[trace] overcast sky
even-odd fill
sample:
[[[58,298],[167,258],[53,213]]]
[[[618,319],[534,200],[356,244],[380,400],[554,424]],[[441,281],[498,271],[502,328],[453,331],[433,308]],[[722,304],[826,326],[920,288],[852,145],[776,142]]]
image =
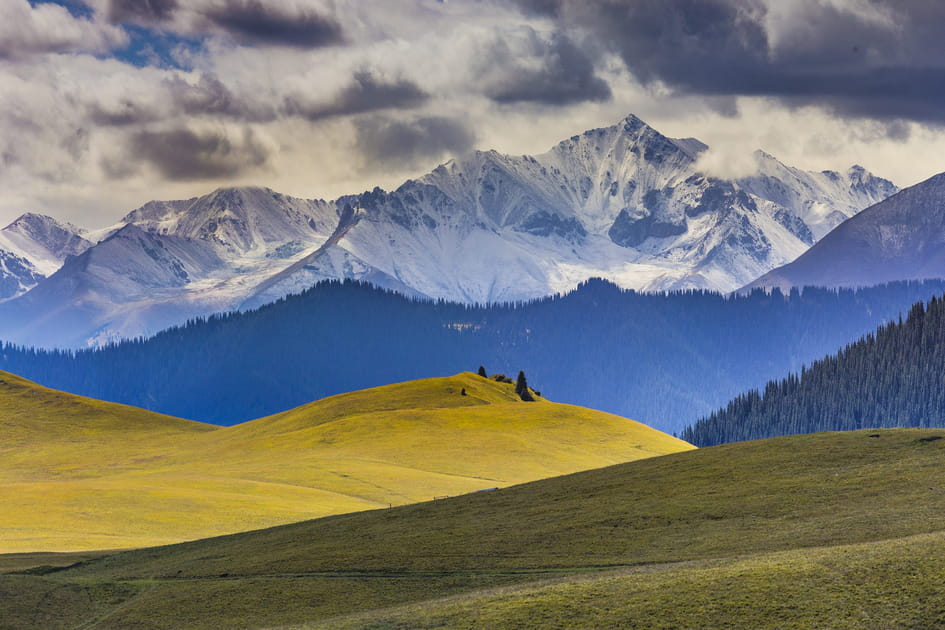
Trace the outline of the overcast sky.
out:
[[[88,227],[103,227],[150,199],[190,198],[223,185],[257,184],[297,196],[329,198],[378,186],[392,188],[452,157],[479,148],[518,154],[543,152],[559,140],[635,113],[667,136],[698,137],[713,148],[706,168],[737,174],[757,147],[802,168],[844,170],[855,162],[906,187],[945,169],[945,3],[937,0],[235,0],[0,0],[0,224],[26,211],[41,212]]]

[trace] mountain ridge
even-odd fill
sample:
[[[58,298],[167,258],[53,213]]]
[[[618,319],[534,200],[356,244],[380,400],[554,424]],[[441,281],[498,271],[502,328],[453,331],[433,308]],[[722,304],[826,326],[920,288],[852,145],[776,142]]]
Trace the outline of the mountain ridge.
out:
[[[64,223],[50,217],[33,213],[24,213],[0,231],[0,300],[14,298],[28,291],[57,270],[69,256],[78,255],[94,244],[85,238],[86,231],[69,223]]]
[[[698,170],[698,158],[708,147],[695,139],[671,140],[631,114],[617,124],[576,135],[535,156],[513,156],[482,150],[451,160],[389,192],[380,188],[330,201],[296,199],[259,187],[224,188],[190,200],[147,203],[101,234],[111,234],[129,224],[153,235],[149,245],[127,251],[111,265],[146,266],[164,238],[192,243],[196,250],[212,249],[219,263],[188,276],[175,292],[164,292],[160,309],[130,286],[125,294],[92,292],[78,278],[40,280],[73,288],[55,300],[82,307],[90,320],[84,327],[77,318],[59,329],[21,324],[42,318],[42,313],[63,308],[62,304],[17,298],[18,306],[0,305],[0,337],[22,344],[71,347],[100,344],[113,339],[153,334],[171,322],[238,308],[255,307],[327,279],[347,278],[370,281],[405,294],[470,303],[519,301],[567,291],[591,277],[604,277],[623,287],[649,291],[688,289],[732,290],[802,253],[827,227],[896,190],[891,183],[852,167],[845,173],[806,173],[786,166],[766,154],[756,154],[758,175],[731,181],[711,177]],[[69,276],[75,269],[63,267],[52,276]]]
[[[523,369],[555,399],[643,420],[666,432],[678,431],[750,387],[759,387],[831,352],[905,313],[915,302],[945,293],[945,282],[900,283],[860,290],[813,290],[728,296],[700,291],[655,295],[623,290],[608,281],[588,281],[570,294],[528,302],[473,306],[414,298],[354,281],[329,281],[257,309],[197,319],[149,338],[78,351],[43,351],[2,344],[0,367],[60,389],[216,423],[232,422],[275,413],[315,398],[387,383],[455,372],[473,363],[505,371]]]
[[[740,290],[777,287],[783,290],[803,286],[848,287],[863,286],[891,280],[916,280],[945,277],[945,194],[945,172],[903,190],[858,214],[836,228],[796,260],[770,271]]]

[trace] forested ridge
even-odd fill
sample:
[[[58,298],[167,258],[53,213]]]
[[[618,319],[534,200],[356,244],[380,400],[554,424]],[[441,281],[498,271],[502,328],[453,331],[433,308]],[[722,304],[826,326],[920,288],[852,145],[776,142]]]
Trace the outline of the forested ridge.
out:
[[[921,302],[913,306],[906,319],[887,324],[838,352],[780,380],[769,382],[762,391],[752,390],[735,398],[724,408],[699,421],[684,431],[681,437],[699,446],[793,434],[826,431],[897,427],[945,427],[945,299],[933,297],[927,305]]]
[[[699,291],[644,295],[593,279],[570,293],[526,303],[480,306],[418,300],[354,282],[327,282],[254,311],[214,316],[163,332],[152,338],[127,341],[96,350],[48,352],[3,345],[0,367],[54,388],[200,420],[228,424],[270,414],[328,395],[411,379],[450,374],[484,365],[492,372],[527,372],[529,383],[550,399],[614,412],[675,433],[744,391],[810,363],[892,319],[914,303],[945,291],[945,282],[899,283],[855,291],[815,289],[731,296]]]

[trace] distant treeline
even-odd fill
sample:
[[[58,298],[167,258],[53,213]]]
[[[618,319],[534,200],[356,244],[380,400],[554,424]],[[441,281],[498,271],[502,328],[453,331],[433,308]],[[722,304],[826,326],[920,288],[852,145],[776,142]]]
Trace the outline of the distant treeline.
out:
[[[724,408],[699,421],[683,432],[682,438],[700,446],[783,435],[834,430],[895,427],[945,427],[945,300],[933,298],[928,304],[918,303],[910,311],[906,320],[887,324],[837,353],[781,380],[769,382],[762,392],[754,390],[735,398]]]
[[[700,291],[652,295],[621,290],[605,281],[592,280],[566,295],[520,304],[473,306],[418,300],[354,282],[328,282],[254,311],[195,320],[146,340],[128,341],[100,349],[74,352],[39,351],[3,345],[0,367],[52,387],[193,419],[229,424],[280,411],[327,395],[404,380],[455,373],[482,364],[511,374],[522,368],[549,399],[615,412],[675,433],[742,392],[818,359],[892,319],[914,303],[945,291],[945,282],[899,283],[855,291],[812,289],[788,294],[756,292],[738,298]]]

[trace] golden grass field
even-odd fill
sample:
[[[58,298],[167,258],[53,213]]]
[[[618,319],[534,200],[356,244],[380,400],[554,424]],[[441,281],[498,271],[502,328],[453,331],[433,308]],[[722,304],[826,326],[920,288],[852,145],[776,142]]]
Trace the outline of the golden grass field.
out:
[[[410,628],[570,629],[575,628],[849,628],[945,628],[945,599],[942,594],[945,534],[945,429],[888,429],[792,436],[687,451],[450,499],[340,515],[169,546],[107,554],[24,554],[0,557],[0,627],[4,630],[125,630],[145,628],[171,630],[360,628],[399,630]]]
[[[469,373],[392,385],[332,397],[279,414],[231,427],[217,427],[54,391],[8,373],[0,375],[0,553],[113,549],[157,545],[270,526],[328,515],[406,504],[519,483],[694,448],[688,444],[633,421],[605,413],[543,400],[528,404],[517,399],[512,386]]]

